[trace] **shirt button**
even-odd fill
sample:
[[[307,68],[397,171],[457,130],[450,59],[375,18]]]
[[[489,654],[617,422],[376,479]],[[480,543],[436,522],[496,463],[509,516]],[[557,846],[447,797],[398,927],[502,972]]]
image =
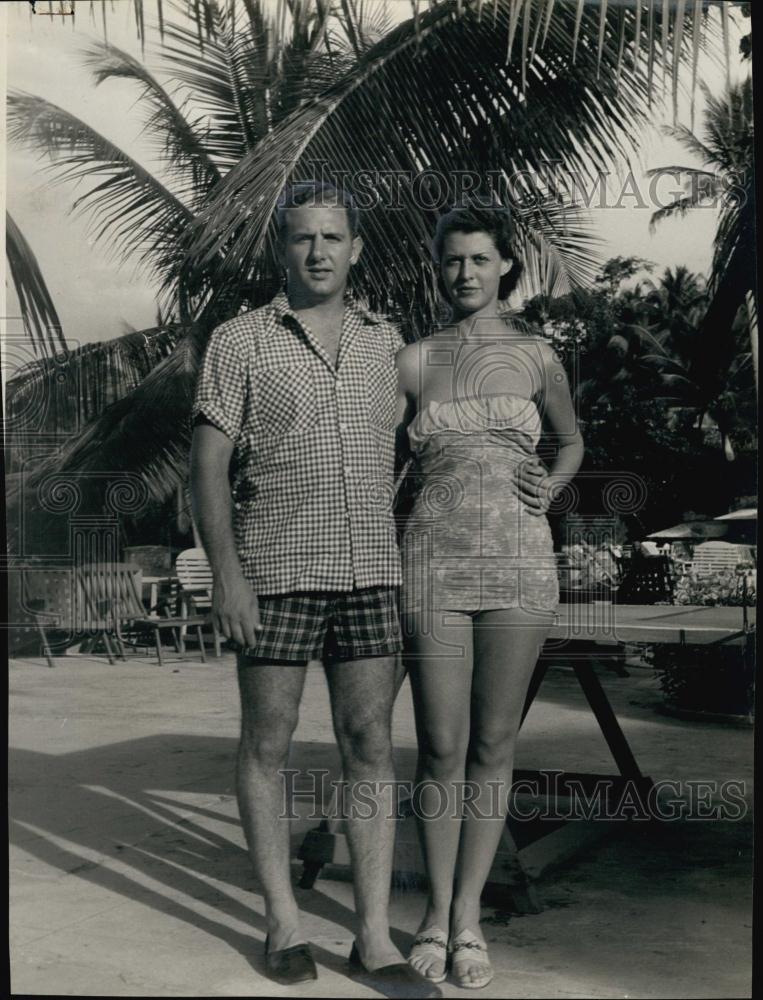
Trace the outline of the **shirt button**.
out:
[[[343,432],[347,430],[347,424],[344,422],[340,422],[339,425],[339,429]]]

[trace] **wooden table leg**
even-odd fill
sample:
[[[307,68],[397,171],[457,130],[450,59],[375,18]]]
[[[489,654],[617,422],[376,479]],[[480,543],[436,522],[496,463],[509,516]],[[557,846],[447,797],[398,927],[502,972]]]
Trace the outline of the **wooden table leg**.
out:
[[[584,693],[594,714],[620,772],[623,777],[641,779],[643,776],[599,679],[590,663],[582,660],[575,660],[572,666]]]

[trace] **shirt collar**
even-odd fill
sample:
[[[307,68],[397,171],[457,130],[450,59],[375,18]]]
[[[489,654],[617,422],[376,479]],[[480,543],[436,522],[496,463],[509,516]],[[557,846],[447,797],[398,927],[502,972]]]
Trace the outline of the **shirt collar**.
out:
[[[351,319],[355,318],[369,325],[377,325],[384,322],[384,318],[377,313],[371,311],[363,300],[355,298],[348,292],[344,299],[345,308],[349,311]],[[280,291],[271,301],[269,305],[275,317],[281,321],[288,316],[298,321],[298,317],[290,307],[286,291]]]

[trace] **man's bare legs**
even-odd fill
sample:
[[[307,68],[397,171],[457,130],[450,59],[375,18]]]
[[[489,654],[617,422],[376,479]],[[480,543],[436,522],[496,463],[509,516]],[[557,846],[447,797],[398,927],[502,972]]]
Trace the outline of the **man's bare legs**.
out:
[[[377,657],[326,664],[335,733],[342,758],[343,776],[348,785],[347,807],[351,811],[353,803],[352,786],[359,782],[369,784],[361,790],[366,801],[362,811],[373,814],[367,819],[360,815],[348,818],[346,828],[352,863],[355,902],[358,919],[357,947],[364,965],[369,971],[404,960],[389,936],[389,906],[395,830],[393,783],[394,777],[391,741],[391,715],[397,688],[396,658],[392,657]],[[389,782],[387,792],[379,791],[379,783]],[[367,804],[372,798],[375,804],[373,809]]]
[[[297,665],[257,664],[238,668],[242,715],[241,735],[237,767],[237,791],[240,814],[255,874],[263,893],[270,951],[277,951],[303,942],[299,927],[299,913],[292,886],[289,851],[289,820],[283,817],[284,797],[283,769],[287,767],[290,742],[297,724],[299,704],[305,681],[306,667]]]
[[[413,663],[410,673],[416,717],[419,752],[416,781],[420,791],[415,800],[418,827],[429,884],[427,906],[419,931],[438,926],[448,935],[456,867],[462,823],[457,782],[464,782],[470,726],[470,701],[473,663],[472,620],[470,616],[453,612],[432,612],[425,617],[411,615],[405,624],[410,640],[407,647]],[[423,975],[438,979],[444,972],[445,961],[426,953],[411,959],[411,965]]]
[[[475,809],[467,809],[464,816],[453,903],[451,932],[453,937],[466,928],[479,936],[480,898],[497,850],[504,826],[513,772],[515,746],[528,686],[551,622],[551,616],[516,608],[484,612],[474,618],[474,669],[471,704],[471,736],[466,767],[466,780],[476,788]],[[459,974],[462,978],[478,980],[484,975],[484,966],[476,963],[473,967],[465,966]]]

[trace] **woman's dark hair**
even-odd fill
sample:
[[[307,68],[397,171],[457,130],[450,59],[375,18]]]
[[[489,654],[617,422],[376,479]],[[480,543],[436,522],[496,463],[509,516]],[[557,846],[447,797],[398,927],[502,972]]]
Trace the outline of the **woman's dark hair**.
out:
[[[498,295],[501,300],[507,299],[516,286],[524,266],[517,258],[517,253],[514,246],[514,230],[509,210],[502,206],[476,203],[463,207],[455,207],[439,218],[434,235],[432,251],[438,274],[438,283],[442,294],[447,297],[439,269],[445,239],[450,233],[457,232],[471,233],[476,232],[486,232],[492,239],[501,257],[505,259],[512,259],[513,263],[508,272],[500,278]]]

